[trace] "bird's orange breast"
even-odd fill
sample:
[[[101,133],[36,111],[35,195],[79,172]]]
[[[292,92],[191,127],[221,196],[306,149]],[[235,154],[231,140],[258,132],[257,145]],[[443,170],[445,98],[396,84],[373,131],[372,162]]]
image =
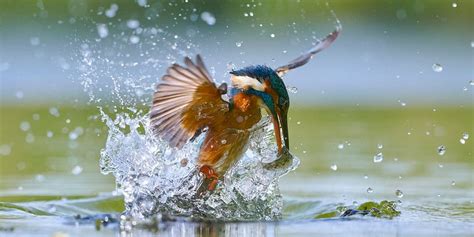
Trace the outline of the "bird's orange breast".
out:
[[[216,123],[209,127],[209,130],[202,145],[199,160],[200,165],[207,165],[215,169],[218,173],[223,174],[243,153],[250,135],[250,128],[260,121],[261,117],[261,109],[260,109],[258,97],[241,93],[233,96],[233,106],[227,113],[224,120],[221,122]]]

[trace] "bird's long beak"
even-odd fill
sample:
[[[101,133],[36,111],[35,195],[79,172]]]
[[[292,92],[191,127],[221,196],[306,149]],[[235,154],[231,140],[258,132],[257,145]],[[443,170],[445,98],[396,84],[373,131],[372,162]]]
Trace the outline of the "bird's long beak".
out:
[[[278,110],[277,110],[276,114],[272,114],[272,121],[274,126],[275,138],[277,143],[278,149],[278,153],[281,154],[283,149],[282,138],[283,133],[283,137],[284,145],[288,151],[289,149],[289,138],[287,122],[287,112],[282,112]]]

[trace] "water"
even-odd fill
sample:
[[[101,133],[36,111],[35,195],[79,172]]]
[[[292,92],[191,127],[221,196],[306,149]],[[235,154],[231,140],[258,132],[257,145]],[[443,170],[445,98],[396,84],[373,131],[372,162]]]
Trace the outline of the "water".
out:
[[[230,236],[240,236],[244,233],[254,233],[264,236],[337,235],[374,236],[386,235],[421,236],[443,235],[468,236],[472,234],[474,209],[473,198],[471,148],[458,143],[460,134],[474,132],[464,125],[470,120],[471,111],[459,112],[456,118],[449,116],[454,110],[439,108],[435,115],[427,119],[425,114],[430,108],[398,112],[391,110],[389,117],[369,109],[321,109],[313,110],[294,108],[290,113],[293,119],[290,128],[293,141],[302,141],[293,152],[301,159],[301,164],[296,170],[281,178],[279,185],[282,203],[281,215],[278,221],[227,222],[208,223],[184,217],[153,223],[154,217],[138,219],[129,232],[138,235],[180,236],[184,233],[199,236],[209,233],[225,233]],[[98,164],[99,149],[103,148],[110,131],[99,121],[91,122],[87,118],[97,114],[95,107],[80,110],[64,106],[57,109],[61,112],[61,118],[50,115],[48,107],[18,108],[1,108],[7,119],[21,118],[29,122],[36,138],[33,143],[26,145],[23,133],[18,126],[2,127],[3,131],[13,135],[8,141],[2,138],[0,194],[0,232],[2,236],[29,236],[33,233],[49,237],[55,233],[65,233],[69,235],[107,236],[121,233],[120,223],[111,221],[107,226],[99,225],[100,230],[96,230],[97,220],[102,220],[104,215],[110,215],[118,220],[125,209],[125,195],[115,189],[115,178],[111,175],[105,176],[99,173]],[[345,206],[353,206],[354,201],[360,204],[369,201],[402,200],[397,208],[402,214],[391,220],[371,217],[355,216],[343,219],[331,217],[320,219],[314,217],[327,215]],[[424,129],[417,130],[409,137],[403,128],[408,117],[411,122],[408,126],[422,126],[430,121],[442,127],[445,135],[439,138],[425,135]],[[379,141],[384,141],[384,162],[374,164],[370,158]],[[64,127],[72,131],[79,125],[89,124],[82,135],[75,140],[69,140],[69,132],[63,134]],[[444,155],[441,161],[433,149],[441,138],[450,151]],[[370,128],[356,136],[351,133],[360,125]],[[350,145],[339,151],[337,147],[341,140],[350,140]],[[77,175],[70,173],[78,164],[83,171]],[[337,173],[328,168],[337,161]],[[48,129],[55,132],[53,138],[46,137]],[[41,120],[30,120],[33,114],[38,114]],[[304,127],[317,117],[318,123]],[[69,124],[64,121],[66,117],[73,118]],[[72,149],[68,146],[75,143],[77,148]],[[438,168],[438,161],[443,163],[443,168]],[[389,124],[402,126],[393,129]],[[441,132],[433,130],[433,136]],[[370,142],[367,137],[377,138]],[[373,192],[366,192],[370,186]],[[64,144],[59,147],[51,144]],[[404,194],[401,198],[398,189]],[[294,121],[301,121],[300,126]]]
[[[161,19],[120,15],[130,9],[123,3],[102,7],[104,18],[85,27],[94,35],[68,43],[75,46],[71,61],[59,63],[62,70],[77,69],[80,75],[73,78],[76,87],[82,86],[88,102],[56,103],[47,105],[1,105],[0,170],[0,236],[108,236],[112,235],[157,236],[200,236],[215,235],[238,236],[356,236],[427,236],[440,235],[471,236],[474,228],[472,144],[464,134],[472,134],[472,108],[469,104],[417,105],[408,99],[410,106],[399,99],[397,108],[360,106],[357,99],[345,106],[333,105],[329,107],[292,104],[289,120],[292,158],[276,165],[262,165],[276,159],[272,128],[266,119],[257,126],[245,155],[220,185],[215,193],[196,198],[194,194],[202,178],[195,170],[195,157],[202,137],[179,151],[173,150],[149,133],[147,115],[154,83],[167,65],[181,61],[183,56],[207,52],[194,43],[201,36],[197,28],[186,28],[182,34],[167,32],[173,25],[160,28]],[[302,69],[301,80],[295,77],[295,83],[305,80],[317,85],[317,93],[308,92],[307,86],[290,87],[291,96],[322,94],[318,99],[331,100],[328,95],[343,95],[342,80],[336,80],[337,87],[322,86],[324,81],[312,80],[313,75]],[[401,215],[388,218],[358,215],[339,217],[347,212],[383,200],[393,201]],[[198,9],[173,18],[181,17],[208,27],[230,24],[225,17],[217,15],[209,9]],[[244,29],[258,29],[250,38],[273,43],[285,38],[286,29],[282,31],[270,24],[253,22]],[[252,61],[251,49],[241,52],[252,45],[252,41],[231,36],[228,44]],[[399,49],[377,55],[373,49],[362,47],[365,52],[356,54],[365,64],[382,55],[398,55]],[[424,52],[421,69],[439,59],[447,69],[452,60]],[[47,37],[31,35],[25,39],[27,45],[38,49],[49,44]],[[416,79],[411,71],[391,65],[392,74],[409,82]],[[308,44],[315,38],[298,36],[295,28],[289,31],[294,45]],[[414,17],[407,8],[391,11],[398,19],[407,21]],[[362,77],[351,78],[350,91],[362,91],[354,85],[370,88]],[[441,64],[432,64],[437,77],[456,71],[465,72],[462,66],[457,70],[444,70]],[[393,103],[400,94],[385,95],[387,89],[373,95]],[[223,62],[221,51],[227,43],[223,41],[205,48],[219,50],[217,62]],[[32,95],[19,89],[12,92],[20,102]],[[137,7],[145,8],[149,17],[158,15],[147,7],[147,1],[137,1]],[[262,10],[246,13],[247,19],[261,20]],[[289,56],[298,50],[285,45],[286,49],[271,49]],[[15,63],[1,62],[1,71],[16,67]],[[312,65],[319,71],[330,60],[326,59]],[[419,93],[432,95],[446,90],[445,84],[441,90]],[[390,32],[393,42],[401,42],[396,33]],[[220,79],[218,71],[209,64],[211,73]],[[334,77],[333,72],[320,77],[350,78],[346,76]],[[380,37],[380,28],[376,28],[373,37]],[[79,17],[61,20],[79,22]],[[368,40],[354,40],[347,38],[349,42],[368,42]],[[461,90],[468,79],[463,76]],[[118,20],[112,24],[105,24],[109,20]],[[407,52],[420,50],[408,47]],[[450,80],[449,86],[459,86]],[[404,59],[414,56],[402,54]],[[443,80],[430,78],[430,82]],[[440,25],[435,23],[436,33]],[[357,70],[367,67],[358,65]]]

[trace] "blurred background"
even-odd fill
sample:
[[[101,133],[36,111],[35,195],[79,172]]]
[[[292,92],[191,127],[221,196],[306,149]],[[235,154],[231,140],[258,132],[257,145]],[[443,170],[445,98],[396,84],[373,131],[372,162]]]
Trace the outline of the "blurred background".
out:
[[[334,29],[338,18],[343,28],[341,35],[331,47],[316,56],[309,64],[286,75],[292,102],[290,127],[292,150],[302,161],[302,167],[283,180],[282,190],[287,194],[298,195],[330,196],[341,199],[361,197],[395,197],[395,190],[403,190],[405,198],[444,195],[473,196],[473,147],[468,134],[473,135],[474,46],[473,19],[474,2],[469,0],[426,0],[404,1],[376,0],[352,1],[282,1],[204,1],[182,0],[168,1],[146,0],[129,1],[55,0],[2,0],[0,7],[0,200],[20,200],[32,195],[88,195],[115,190],[113,177],[100,175],[97,160],[107,138],[107,129],[98,118],[98,105],[112,112],[127,108],[146,108],[150,102],[154,84],[172,62],[180,62],[185,55],[202,54],[216,81],[228,80],[228,70],[254,64],[265,64],[272,67],[283,65],[303,52]]]

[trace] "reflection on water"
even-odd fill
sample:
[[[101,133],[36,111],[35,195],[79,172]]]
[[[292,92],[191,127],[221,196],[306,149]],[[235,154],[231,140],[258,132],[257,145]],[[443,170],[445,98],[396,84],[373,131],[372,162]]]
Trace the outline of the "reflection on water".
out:
[[[464,199],[458,199],[455,205],[447,199],[443,202],[425,201],[423,205],[413,204],[409,202],[403,203],[398,207],[402,215],[393,219],[377,218],[367,216],[357,215],[346,217],[332,217],[320,219],[314,218],[339,210],[342,205],[328,200],[296,199],[285,199],[285,216],[283,220],[262,222],[226,222],[198,220],[192,217],[175,217],[160,215],[140,221],[134,221],[121,216],[119,211],[123,203],[123,197],[106,195],[95,197],[70,197],[62,200],[55,196],[33,197],[31,198],[44,201],[21,202],[21,197],[10,197],[10,201],[16,199],[17,203],[9,202],[0,202],[0,236],[29,236],[33,233],[43,236],[108,236],[112,235],[129,236],[168,236],[172,237],[193,236],[263,236],[267,237],[278,236],[348,236],[411,236],[431,236],[435,233],[441,235],[469,236],[474,228],[472,217],[474,210],[474,202]]]

